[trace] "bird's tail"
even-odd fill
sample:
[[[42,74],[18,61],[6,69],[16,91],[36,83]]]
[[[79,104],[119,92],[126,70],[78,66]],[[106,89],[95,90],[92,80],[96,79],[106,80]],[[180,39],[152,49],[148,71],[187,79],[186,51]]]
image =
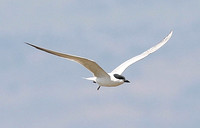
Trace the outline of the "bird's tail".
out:
[[[89,78],[85,78],[83,79],[94,81],[96,82],[96,77],[87,77]]]

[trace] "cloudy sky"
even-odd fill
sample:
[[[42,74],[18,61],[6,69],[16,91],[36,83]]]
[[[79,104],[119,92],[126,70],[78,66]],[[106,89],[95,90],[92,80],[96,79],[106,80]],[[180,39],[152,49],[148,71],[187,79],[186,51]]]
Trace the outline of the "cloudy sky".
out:
[[[89,0],[6,0],[0,0],[0,57],[1,61],[0,66],[0,128],[56,128],[122,128],[153,128],[157,127],[168,128],[177,128],[200,127],[199,121],[200,119],[200,82],[199,78],[200,74],[200,44],[199,40],[200,30],[200,0],[183,1],[179,0],[158,1],[152,0],[147,1],[127,0],[103,0],[99,1]],[[123,74],[131,83],[112,88],[103,87],[97,92],[97,85],[83,79],[83,77],[89,77],[93,74],[78,64],[37,50],[23,43],[26,41],[42,47],[62,52],[86,57],[94,60],[107,71],[110,72],[117,66],[126,60],[134,56],[139,54],[157,43],[165,37],[172,30],[174,31],[173,35],[167,44],[153,54],[129,67]]]

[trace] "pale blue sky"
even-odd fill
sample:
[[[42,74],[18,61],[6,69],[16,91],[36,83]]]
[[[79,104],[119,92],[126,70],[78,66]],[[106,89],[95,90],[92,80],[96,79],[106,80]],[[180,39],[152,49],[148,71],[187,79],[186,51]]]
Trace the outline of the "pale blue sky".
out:
[[[178,0],[158,1],[152,0],[148,1],[122,0],[103,0],[99,1],[85,0],[28,0],[20,0],[16,1],[8,0],[0,0],[0,51],[1,55],[0,72],[0,128],[96,128],[153,128],[157,127],[168,128],[177,128],[200,127],[199,121],[200,119],[200,84],[199,80],[200,72],[200,44],[199,40],[200,30],[200,0],[182,1]],[[102,87],[100,91],[96,91],[97,85],[83,79],[81,77],[90,77],[92,74],[80,65],[70,61],[42,52],[24,44],[25,41],[50,49],[62,52],[86,57],[94,60],[107,71],[110,72],[117,66],[126,60],[137,55],[156,44],[166,36],[171,30],[175,30],[169,42],[158,51],[146,58],[129,67],[123,74],[132,83],[113,88]]]

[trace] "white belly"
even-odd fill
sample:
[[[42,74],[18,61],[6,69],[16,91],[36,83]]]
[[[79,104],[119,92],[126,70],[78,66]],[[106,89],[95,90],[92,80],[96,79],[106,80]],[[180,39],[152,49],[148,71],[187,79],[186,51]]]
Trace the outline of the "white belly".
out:
[[[96,80],[97,84],[99,84],[101,86],[111,87],[118,86],[124,83],[123,81],[114,81],[108,78],[97,78]]]

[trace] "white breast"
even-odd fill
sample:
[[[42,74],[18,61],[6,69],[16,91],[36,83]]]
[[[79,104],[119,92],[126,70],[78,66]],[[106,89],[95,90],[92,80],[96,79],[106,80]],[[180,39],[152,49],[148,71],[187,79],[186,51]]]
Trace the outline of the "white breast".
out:
[[[111,87],[118,86],[124,83],[124,82],[125,81],[121,80],[114,78],[115,77],[111,74],[108,75],[110,75],[109,79],[108,77],[104,78],[97,78],[96,80],[97,84],[99,84],[101,86]]]

